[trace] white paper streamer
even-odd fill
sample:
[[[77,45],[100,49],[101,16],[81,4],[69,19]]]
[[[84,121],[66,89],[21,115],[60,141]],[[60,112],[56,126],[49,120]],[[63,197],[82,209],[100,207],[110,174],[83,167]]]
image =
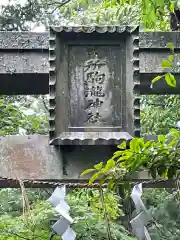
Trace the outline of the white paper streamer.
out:
[[[50,198],[48,200],[52,205],[56,207],[60,202],[62,200],[64,200],[66,193],[66,191],[65,186],[61,186],[63,187],[57,187],[54,191]]]
[[[142,183],[139,184],[134,186],[132,192],[131,197],[135,205],[136,211],[137,216],[132,219],[130,223],[131,223],[133,230],[138,240],[151,240],[151,238],[146,227],[146,226],[151,218],[144,204],[143,203],[141,198],[142,194]]]
[[[66,231],[62,236],[62,239],[65,240],[74,240],[76,238],[76,234],[73,230],[73,229],[69,227]]]
[[[65,213],[68,213],[70,209],[69,205],[63,200],[60,201],[60,202],[55,208],[58,213],[60,213],[60,215],[64,215]],[[64,212],[64,214],[63,213],[61,212]]]
[[[55,209],[61,216],[59,220],[52,226],[53,231],[60,235],[61,236],[63,240],[74,240],[76,237],[76,233],[70,228],[70,224],[74,223],[73,222],[73,219],[70,217],[69,212],[70,208],[66,201],[64,199],[66,194],[66,190],[64,185],[63,187],[57,187],[51,196],[48,200],[55,208]]]

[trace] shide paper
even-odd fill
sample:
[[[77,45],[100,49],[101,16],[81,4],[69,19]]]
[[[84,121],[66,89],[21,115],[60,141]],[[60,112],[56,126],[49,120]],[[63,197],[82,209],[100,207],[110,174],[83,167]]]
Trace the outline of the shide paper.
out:
[[[142,183],[139,184],[134,186],[132,192],[131,197],[135,205],[136,211],[137,216],[132,219],[131,222],[130,222],[134,232],[138,240],[151,240],[151,238],[146,227],[148,223],[148,222],[151,218],[147,211],[147,210],[141,199],[142,193]]]
[[[61,186],[63,187],[57,187],[51,196],[48,200],[55,208],[55,210],[59,213],[60,217],[60,218],[52,227],[53,231],[60,235],[61,236],[63,240],[75,240],[76,236],[76,234],[70,226],[73,222],[73,219],[70,217],[69,212],[70,208],[66,201],[64,199],[66,194],[66,190],[65,186]]]
[[[66,190],[65,186],[61,186],[63,187],[57,187],[54,191],[51,196],[48,200],[52,205],[56,207],[59,203],[60,205],[60,201],[63,200],[64,200],[66,194]]]

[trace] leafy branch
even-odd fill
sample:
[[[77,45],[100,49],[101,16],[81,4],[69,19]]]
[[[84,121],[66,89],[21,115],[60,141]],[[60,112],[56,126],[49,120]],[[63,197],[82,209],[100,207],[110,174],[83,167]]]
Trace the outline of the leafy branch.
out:
[[[126,146],[126,142],[124,142],[118,146],[118,150],[114,154],[106,163],[101,162],[90,169],[85,170],[81,175],[82,176],[93,172],[88,184],[92,184],[93,182],[98,180],[101,186],[106,180],[108,183],[108,188],[115,190],[119,182],[124,180],[128,183],[123,185],[125,191],[130,190],[129,186],[132,179],[133,174],[140,171],[147,170],[153,179],[157,179],[159,177],[165,179],[176,179],[180,174],[180,161],[179,163],[180,155],[180,132],[173,128],[166,136],[160,135],[158,137],[158,141],[154,141],[150,140],[146,141],[142,138],[135,138],[131,140],[129,149]]]
[[[162,65],[163,70],[167,71],[168,70],[168,72],[162,75],[159,75],[155,77],[152,81],[152,85],[153,84],[159,80],[163,78],[165,78],[166,83],[170,86],[172,87],[176,87],[176,80],[174,76],[171,72],[173,72],[176,68],[175,63],[175,58],[174,47],[173,43],[169,42],[168,45],[170,49],[171,53],[171,55],[169,55],[167,59],[166,59],[161,62],[161,67]],[[170,69],[171,71],[170,73],[169,71]]]

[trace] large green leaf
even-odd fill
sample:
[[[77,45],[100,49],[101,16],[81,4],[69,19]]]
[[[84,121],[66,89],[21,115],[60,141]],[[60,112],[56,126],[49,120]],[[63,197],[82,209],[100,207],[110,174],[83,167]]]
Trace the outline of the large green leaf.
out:
[[[101,170],[103,166],[103,162],[99,162],[101,163],[94,165],[94,168],[98,170]]]
[[[169,61],[172,62],[174,58],[174,56],[173,55],[169,55],[168,58]]]
[[[103,176],[103,173],[101,172],[97,172],[90,178],[89,183],[90,185],[94,183],[94,181],[98,179],[102,174]]]
[[[83,176],[96,170],[97,169],[88,169],[84,171],[81,173],[81,176]]]
[[[173,75],[170,73],[169,73],[165,75],[165,79],[167,84],[172,87],[176,87],[176,80],[174,76],[175,75]]]
[[[113,159],[109,159],[106,164],[104,170],[106,171],[115,167],[115,161]]]
[[[171,62],[167,60],[163,60],[161,63],[161,65],[164,69],[168,69],[172,67],[172,63]]]

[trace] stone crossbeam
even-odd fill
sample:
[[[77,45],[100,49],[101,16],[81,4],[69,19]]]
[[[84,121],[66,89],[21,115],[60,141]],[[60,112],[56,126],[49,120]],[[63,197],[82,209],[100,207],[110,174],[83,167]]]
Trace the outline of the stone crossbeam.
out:
[[[98,153],[102,156],[100,152],[101,152],[101,146],[91,146],[92,150],[89,151],[92,153],[87,156],[83,155],[79,158],[78,152],[83,150],[78,148],[75,149],[68,147],[69,154],[67,154],[66,159],[66,163],[63,159],[58,148],[49,145],[48,140],[48,136],[42,135],[33,135],[31,136],[12,136],[0,137],[0,188],[9,187],[15,188],[20,186],[18,181],[9,181],[1,178],[5,178],[21,180],[27,179],[31,181],[25,181],[25,185],[28,187],[52,187],[54,186],[52,182],[56,182],[69,183],[77,182],[82,183],[87,182],[88,177],[80,178],[80,174],[86,169],[91,167],[102,159],[98,159]],[[147,172],[140,172],[133,176],[134,181],[147,181],[151,179]],[[145,184],[146,187],[163,187],[163,183],[154,184],[153,182],[149,184]],[[105,151],[104,156],[104,160],[106,160],[110,157]],[[172,187],[174,183],[169,181],[166,186],[168,187]],[[158,138],[151,136],[150,138],[148,135],[147,139],[155,140]],[[31,180],[38,180],[34,184]],[[47,180],[51,182],[49,185],[47,182]],[[95,153],[97,157],[93,157]],[[73,164],[75,160],[76,164]],[[77,154],[77,158],[75,157]]]
[[[48,74],[49,72],[48,54],[49,38],[48,33],[15,32],[0,32],[0,94],[10,95],[23,94],[48,94],[49,90],[49,84],[48,86],[49,78]],[[178,69],[175,73],[178,82],[177,88],[168,87],[164,80],[160,81],[152,88],[150,87],[152,78],[162,73],[161,62],[164,58],[167,58],[170,53],[166,43],[173,42],[176,52],[180,53],[180,32],[154,32],[148,33],[140,32],[139,36],[140,40],[139,47],[140,45],[140,78],[141,82],[140,89],[141,94],[165,94],[179,93],[180,85],[180,73]]]

